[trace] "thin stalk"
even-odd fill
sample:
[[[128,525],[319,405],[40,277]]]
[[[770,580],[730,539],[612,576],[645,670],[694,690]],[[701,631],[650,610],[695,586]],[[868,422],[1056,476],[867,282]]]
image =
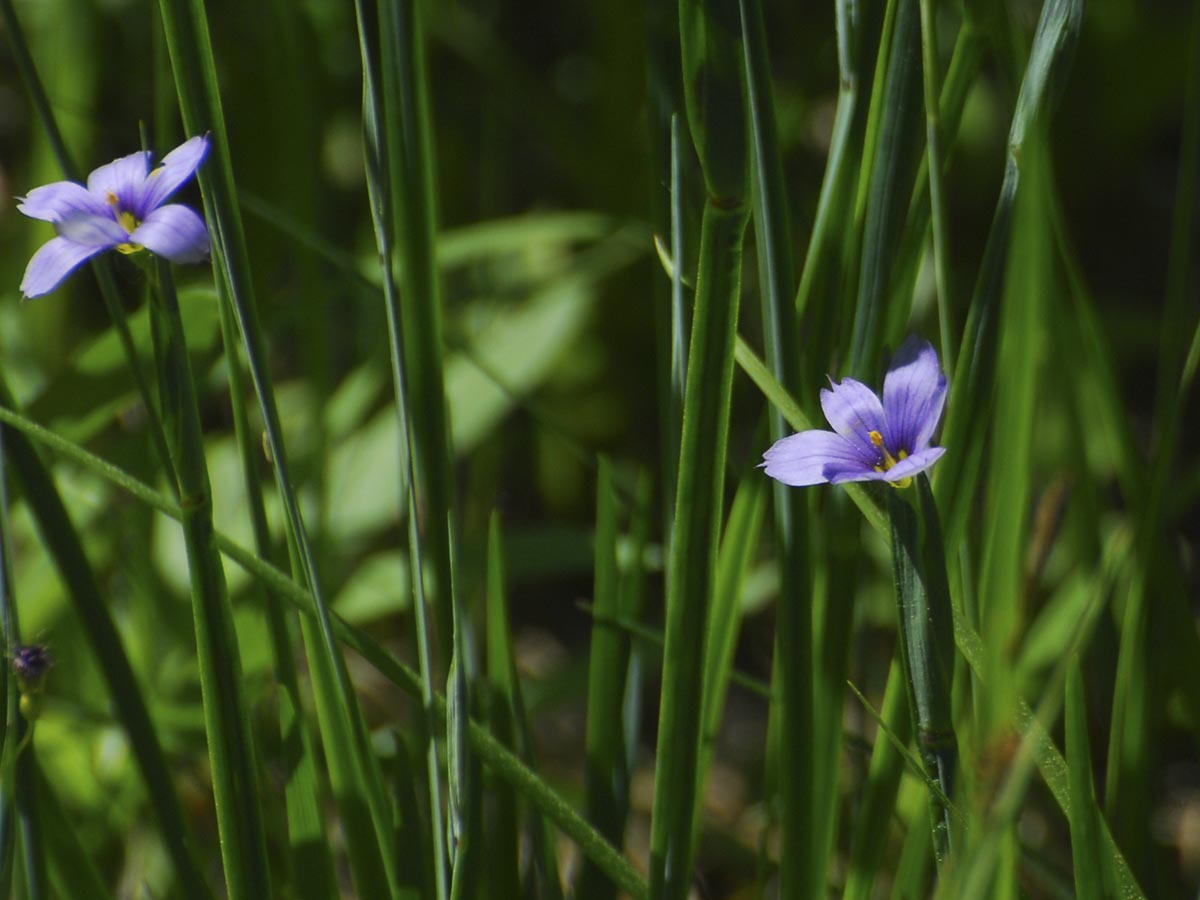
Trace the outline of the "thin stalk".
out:
[[[192,134],[212,132],[210,157],[197,176],[205,204],[217,270],[226,280],[263,421],[266,446],[275,472],[288,538],[316,606],[316,618],[302,620],[302,630],[330,777],[346,831],[348,853],[357,886],[362,893],[382,897],[394,895],[397,882],[391,850],[390,813],[378,763],[374,758],[359,704],[334,633],[331,615],[316,569],[315,557],[292,480],[278,409],[266,365],[266,350],[253,292],[250,265],[236,193],[205,8],[202,0],[159,0],[185,129]]]
[[[791,751],[780,755],[778,777],[782,832],[779,883],[781,896],[810,896],[825,879],[825,855],[815,837],[814,692],[812,588],[804,526],[805,496],[781,483],[773,482],[775,532],[780,570],[780,590],[776,613],[776,654],[780,693],[780,739]],[[765,23],[760,0],[739,0],[742,27],[752,154],[753,212],[767,362],[779,383],[794,391],[798,387],[799,359],[795,306],[792,300],[795,283],[785,185],[774,114]],[[767,412],[771,441],[777,441],[790,433],[782,412],[771,404]]]
[[[917,514],[908,503],[889,491],[889,514],[892,524],[892,544],[901,637],[900,648],[909,687],[910,708],[919,752],[927,773],[939,790],[931,793],[934,850],[940,867],[950,853],[952,826],[951,810],[946,798],[952,797],[957,755],[952,713],[951,688],[953,669],[953,629],[947,597],[939,597],[939,591],[929,589],[933,577],[922,549]],[[931,504],[921,503],[927,530],[933,525],[928,520]]]
[[[448,897],[446,834],[443,820],[441,778],[433,710],[435,664],[425,591],[425,557],[419,520],[415,465],[415,449],[408,403],[409,393],[399,295],[393,269],[393,200],[388,165],[388,134],[383,125],[387,115],[380,89],[377,71],[379,54],[363,0],[356,0],[363,79],[363,124],[366,150],[367,182],[382,279],[382,296],[387,314],[389,354],[393,383],[393,402],[403,450],[398,460],[402,484],[406,485],[406,513],[418,663],[422,684],[422,708],[425,720],[422,735],[429,800],[429,828],[436,897]]]
[[[168,263],[158,258],[152,278],[151,321],[164,415],[178,479],[183,531],[189,564],[197,651],[217,819],[227,891],[233,900],[249,900],[270,895],[269,872],[254,761],[254,743],[242,694],[241,664],[221,559],[214,542],[211,495],[196,395],[180,314]]]
[[[939,125],[940,80],[937,53],[936,17],[930,0],[920,0],[920,13],[928,175],[932,225],[935,286],[937,297],[943,366],[948,378],[953,376],[953,359],[954,337],[957,333],[954,322],[949,265],[950,256],[946,202],[943,191],[943,174],[942,143]]]
[[[702,704],[704,647],[713,583],[722,494],[743,238],[748,216],[746,207],[722,208],[710,203],[704,213],[690,355],[676,505],[670,545],[666,631],[659,730],[651,844],[651,896],[671,900],[686,896],[690,883],[691,852]]]

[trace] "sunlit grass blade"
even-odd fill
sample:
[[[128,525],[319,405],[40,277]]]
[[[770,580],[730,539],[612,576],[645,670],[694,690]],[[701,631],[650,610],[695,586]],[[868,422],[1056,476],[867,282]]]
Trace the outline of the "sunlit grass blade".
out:
[[[142,777],[167,850],[176,869],[181,889],[189,900],[211,900],[212,896],[191,850],[192,842],[163,751],[139,686],[78,535],[44,463],[25,433],[9,428],[4,436],[7,461],[34,518],[43,543],[58,569],[79,618],[88,624],[85,632],[108,686],[117,717],[128,734],[130,748]],[[15,404],[8,386],[0,379],[0,402],[7,413]]]
[[[160,385],[159,394],[184,515],[182,522],[191,584],[196,643],[217,818],[222,846],[222,860],[229,897],[243,900],[270,894],[270,878],[255,766],[256,752],[242,690],[241,662],[220,554],[213,543],[212,499],[196,393],[169,263],[159,259],[151,277],[151,326]]]

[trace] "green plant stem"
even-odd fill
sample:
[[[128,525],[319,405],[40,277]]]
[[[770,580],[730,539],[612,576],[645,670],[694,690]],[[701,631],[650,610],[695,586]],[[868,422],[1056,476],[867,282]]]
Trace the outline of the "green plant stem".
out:
[[[704,214],[688,374],[676,507],[670,547],[667,611],[657,768],[664,776],[656,779],[652,828],[651,896],[668,900],[685,897],[690,881],[691,851],[702,703],[704,647],[713,583],[721,505],[743,237],[749,214],[745,207],[722,208],[710,202]]]
[[[950,853],[952,827],[951,810],[945,799],[952,796],[957,755],[951,705],[951,681],[953,669],[952,617],[947,598],[930,589],[931,574],[922,550],[917,516],[912,506],[889,491],[889,514],[892,524],[892,544],[901,637],[900,647],[909,686],[910,706],[919,753],[931,780],[939,787],[940,795],[931,791],[934,848],[940,866]]]
[[[211,494],[196,396],[178,305],[168,263],[157,258],[151,300],[151,321],[165,423],[179,481],[181,520],[188,559],[200,676],[217,817],[227,891],[232,900],[249,900],[270,895],[269,871],[254,761],[254,743],[242,695],[241,663],[221,561],[214,540]]]

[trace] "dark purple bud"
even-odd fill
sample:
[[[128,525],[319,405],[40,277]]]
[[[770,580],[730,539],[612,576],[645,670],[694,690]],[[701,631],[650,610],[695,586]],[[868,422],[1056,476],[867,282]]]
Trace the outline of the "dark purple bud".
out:
[[[44,676],[52,661],[50,653],[44,645],[36,644],[34,645],[22,645],[15,648],[12,654],[12,668],[14,672],[22,682],[25,689],[36,687]]]

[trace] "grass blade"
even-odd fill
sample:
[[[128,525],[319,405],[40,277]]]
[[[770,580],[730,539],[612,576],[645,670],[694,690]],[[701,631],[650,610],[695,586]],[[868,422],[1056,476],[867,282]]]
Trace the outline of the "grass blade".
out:
[[[1101,852],[1099,813],[1095,796],[1089,747],[1087,714],[1083,683],[1078,656],[1072,660],[1068,670],[1065,704],[1066,738],[1066,754],[1070,772],[1071,803],[1069,815],[1076,896],[1083,900],[1098,900],[1108,894],[1105,886],[1108,864]]]
[[[227,891],[233,900],[243,900],[270,895],[270,879],[255,767],[255,746],[243,697],[240,656],[220,556],[213,541],[212,502],[196,394],[169,263],[158,258],[151,293],[151,322],[164,418],[178,482],[191,585],[196,642],[209,753]]]

